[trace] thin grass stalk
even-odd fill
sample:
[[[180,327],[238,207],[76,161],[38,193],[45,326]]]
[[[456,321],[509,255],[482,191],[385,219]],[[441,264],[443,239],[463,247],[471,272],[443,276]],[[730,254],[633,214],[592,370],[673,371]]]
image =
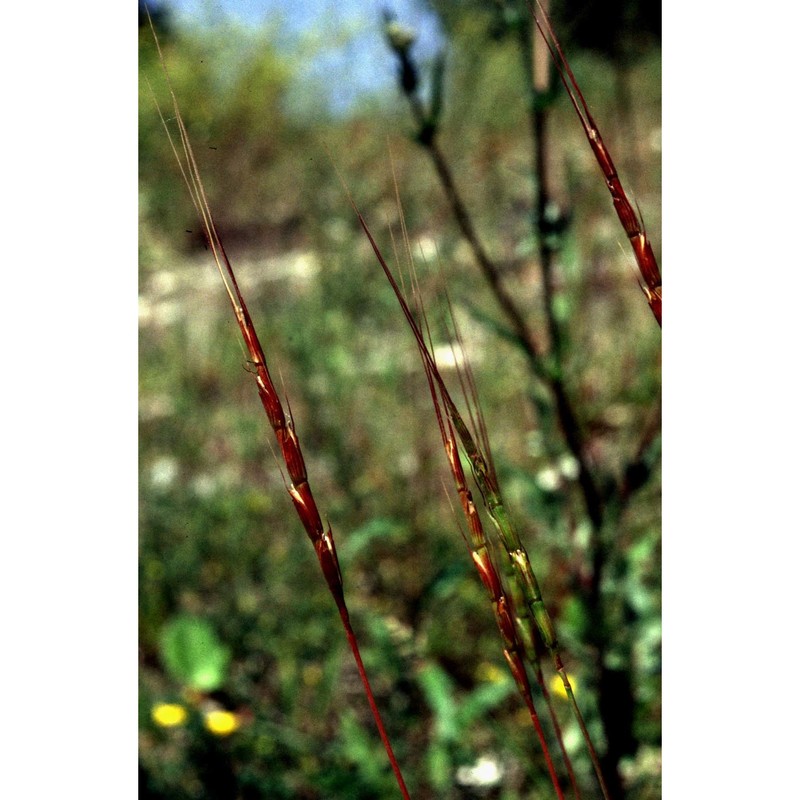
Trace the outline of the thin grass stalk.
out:
[[[496,620],[504,645],[504,655],[530,713],[542,746],[557,794],[561,797],[561,790],[554,777],[548,751],[534,706],[530,687],[523,659],[531,665],[538,684],[545,700],[570,783],[576,799],[580,800],[581,795],[570,759],[566,749],[557,716],[543,674],[533,640],[533,627],[526,604],[520,601],[514,593],[507,594],[492,558],[479,515],[465,478],[452,425],[448,422],[445,441],[445,447],[464,513],[468,521],[471,555],[482,582],[489,593]],[[517,586],[516,576],[511,574],[511,586]],[[523,630],[529,632],[527,637],[520,634]],[[441,412],[437,407],[437,417],[441,418]],[[521,615],[519,608],[525,609]]]
[[[523,654],[531,668],[547,705],[557,741],[563,757],[569,780],[575,794],[576,800],[580,800],[581,796],[570,758],[566,749],[560,724],[544,676],[536,644],[537,635],[536,628],[522,594],[513,565],[506,557],[503,561],[506,584],[511,590],[511,602],[517,629],[520,633]],[[485,421],[478,399],[477,388],[469,362],[465,358],[463,371],[459,365],[458,359],[454,358],[461,387],[473,429],[482,443],[486,461],[492,474],[496,474]],[[447,301],[450,318],[454,326],[453,337],[458,343],[459,351],[463,356],[465,351],[448,295]],[[458,464],[460,480],[465,486],[463,470],[459,459]],[[486,541],[481,525],[480,536]],[[472,494],[468,493],[469,500],[472,504]],[[474,415],[472,408],[473,402],[475,406]],[[451,435],[453,443],[456,439]]]
[[[524,598],[513,564],[507,556],[502,559],[503,570],[510,591],[509,602],[524,657],[533,672],[547,706],[557,740],[576,799],[580,800],[581,795],[564,742],[560,724],[543,673],[538,651],[536,627]],[[485,460],[491,473],[496,475],[486,423],[478,398],[477,386],[466,353],[450,300],[449,294],[445,291],[448,312],[453,328],[449,336],[458,377],[471,425],[481,443]],[[475,510],[471,492],[467,487],[460,459],[454,465],[453,456],[457,457],[457,450],[451,424],[448,418],[448,442],[445,446],[453,473],[457,471],[456,482],[463,505],[465,496]],[[477,510],[475,515],[476,529],[470,528],[474,546],[485,549],[493,570],[497,574],[496,568],[492,562],[496,560],[489,548]],[[417,292],[417,307],[427,326],[424,306]],[[458,353],[462,356],[463,368],[453,343],[458,343]],[[437,418],[440,414],[436,396],[434,396]],[[430,371],[423,357],[430,383]],[[467,516],[471,520],[471,511]],[[428,341],[432,340],[429,332]]]
[[[529,658],[529,653],[533,652],[533,645],[525,646],[519,634],[520,618],[516,611],[517,606],[510,595],[505,592],[501,579],[493,562],[478,511],[466,482],[454,431],[449,421],[445,427],[440,406],[437,399],[435,381],[426,364],[426,371],[447,457],[470,533],[469,545],[472,559],[481,580],[489,595],[498,628],[504,644],[504,655],[520,692],[527,707],[541,745],[552,783],[559,798],[563,798],[563,793],[558,780],[535,706],[523,658]],[[557,737],[571,784],[578,800],[580,796],[571,763],[559,732]],[[549,696],[545,696],[552,719],[557,723]],[[543,686],[543,678],[539,669],[537,676]]]
[[[170,83],[161,49],[151,20],[151,26],[169,90],[180,137],[182,156],[174,142],[160,108],[158,110],[193,202],[201,218],[207,241],[226,290],[249,357],[249,370],[255,378],[259,397],[275,435],[290,481],[287,488],[301,522],[314,548],[324,577],[335,602],[371,711],[401,794],[405,800],[411,800],[374,697],[362,659],[345,600],[343,581],[331,525],[324,526],[310,485],[291,410],[286,414],[268,369],[263,349],[237,282],[232,266],[215,226],[199,170],[175,94]]]
[[[504,644],[503,652],[519,691],[527,707],[542,748],[550,777],[558,798],[564,798],[534,702],[530,685],[523,659],[526,649],[518,632],[518,618],[512,598],[504,591],[502,582],[493,562],[478,511],[468,487],[461,463],[454,431],[449,420],[445,423],[442,413],[435,379],[431,372],[431,367],[423,356],[423,362],[444,448],[467,524],[471,541],[467,542],[474,564],[481,580],[489,595],[498,628]],[[569,765],[568,770],[573,780],[572,770]]]
[[[504,505],[495,473],[461,417],[455,405],[447,394],[445,401],[448,415],[457,431],[464,450],[472,466],[472,472],[490,516],[494,523],[501,542],[516,572],[525,602],[533,617],[540,635],[551,656],[553,665],[561,680],[575,718],[580,728],[605,800],[610,800],[610,795],[604,778],[599,759],[574,694],[563,660],[553,621],[544,603],[540,588],[526,551]]]
[[[425,351],[419,349],[443,445],[469,531],[469,542],[461,531],[481,580],[489,595],[495,618],[504,646],[503,653],[528,711],[540,742],[552,783],[558,797],[563,799],[563,792],[558,779],[535,705],[524,661],[531,663],[548,708],[568,775],[576,800],[580,800],[581,795],[563,739],[557,717],[543,677],[533,641],[534,627],[525,604],[506,592],[494,563],[480,516],[467,483],[451,421],[446,421],[442,412],[438,382],[435,373],[435,359],[426,357]],[[413,290],[419,313],[424,320],[429,342],[431,338],[410,252],[407,252],[411,272]],[[401,222],[404,240],[409,242],[401,210]],[[517,584],[512,573],[512,587]],[[481,416],[480,430],[484,430]],[[430,346],[426,352],[433,353]]]
[[[513,338],[525,354],[534,376],[540,379],[552,395],[558,420],[567,445],[579,465],[578,480],[587,513],[595,529],[601,529],[603,522],[603,500],[585,452],[584,436],[571,400],[567,392],[560,369],[550,360],[528,324],[522,312],[502,282],[500,270],[488,254],[478,235],[469,213],[456,185],[452,171],[437,139],[438,115],[425,109],[418,93],[418,71],[409,51],[410,43],[394,41],[390,36],[388,42],[400,61],[401,87],[407,98],[418,127],[417,141],[428,152],[458,226],[470,247],[481,271],[503,313],[510,324]],[[553,318],[552,336],[556,324]]]
[[[459,412],[438,370],[422,333],[391,270],[385,260],[365,220],[348,191],[348,197],[361,226],[396,296],[417,343],[418,347],[436,382],[448,418],[457,432],[463,450],[470,462],[473,474],[488,512],[494,523],[500,538],[515,568],[525,599],[541,636],[551,656],[554,668],[560,677],[574,716],[580,728],[605,800],[611,800],[597,754],[577,702],[564,665],[554,625],[545,605],[527,553],[512,523],[501,496],[496,476]]]
[[[629,240],[644,283],[639,284],[660,327],[662,323],[662,284],[660,272],[640,214],[635,211],[627,196],[609,152],[603,140],[553,28],[547,11],[539,0],[535,0],[539,12],[538,15],[531,0],[527,0],[530,12],[550,52],[554,62],[607,184],[617,214]]]

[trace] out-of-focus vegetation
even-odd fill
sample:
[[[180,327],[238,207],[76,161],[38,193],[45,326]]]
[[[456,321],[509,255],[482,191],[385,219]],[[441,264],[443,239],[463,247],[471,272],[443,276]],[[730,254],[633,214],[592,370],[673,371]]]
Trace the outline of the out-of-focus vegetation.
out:
[[[163,15],[157,21],[170,76],[193,140],[213,211],[277,381],[286,388],[317,501],[335,532],[350,610],[373,686],[413,798],[553,796],[532,728],[503,659],[500,639],[448,496],[450,479],[413,339],[350,208],[333,166],[340,169],[387,256],[399,237],[396,180],[433,327],[443,314],[445,282],[475,375],[505,499],[518,523],[564,646],[582,708],[600,750],[611,718],[622,727],[617,764],[628,798],[660,797],[660,332],[636,283],[636,271],[599,171],[564,92],[556,91],[549,109],[551,191],[568,223],[558,239],[554,309],[564,338],[563,379],[577,410],[586,451],[609,509],[601,534],[592,531],[551,398],[508,335],[507,324],[461,238],[398,87],[391,86],[338,115],[325,104],[325,86],[300,84],[298,62],[276,45],[276,30],[179,28]],[[142,796],[176,798],[387,798],[398,794],[316,558],[293,511],[227,302],[147,85],[169,109],[149,26],[140,27],[140,772]],[[531,146],[520,52],[501,2],[430,3],[440,14],[448,44],[439,139],[476,227],[533,329],[548,341],[532,209]],[[610,3],[611,32],[601,36],[587,9],[573,1],[554,9],[576,74],[660,256],[660,51],[643,3]],[[566,704],[558,706],[580,784],[591,788],[593,774]],[[598,609],[588,607],[594,535],[605,543]],[[617,685],[598,685],[598,652]],[[382,43],[381,18],[376,16],[374,37]],[[455,391],[455,370],[443,370]]]

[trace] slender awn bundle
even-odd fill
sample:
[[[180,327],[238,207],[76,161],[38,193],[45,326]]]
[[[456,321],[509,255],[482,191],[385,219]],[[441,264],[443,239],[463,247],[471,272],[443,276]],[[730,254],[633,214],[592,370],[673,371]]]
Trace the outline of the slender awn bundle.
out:
[[[174,115],[179,131],[181,150],[177,147],[159,107],[160,115],[193,203],[201,219],[206,238],[232,307],[249,359],[250,370],[255,379],[260,399],[276,438],[289,478],[287,488],[301,522],[314,548],[323,574],[340,616],[370,708],[402,796],[410,800],[404,779],[387,734],[368,679],[345,601],[343,582],[331,526],[324,526],[312,492],[290,408],[287,416],[268,369],[266,357],[222,242],[216,230],[200,173],[174,91],[171,86],[160,46],[151,20],[151,27],[172,100]]]

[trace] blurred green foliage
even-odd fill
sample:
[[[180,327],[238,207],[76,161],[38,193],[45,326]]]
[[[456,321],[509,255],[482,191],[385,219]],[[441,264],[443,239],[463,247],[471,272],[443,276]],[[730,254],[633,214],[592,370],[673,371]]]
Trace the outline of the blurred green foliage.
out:
[[[512,687],[493,618],[445,491],[450,481],[413,340],[353,216],[333,167],[340,168],[387,256],[400,241],[394,173],[436,342],[446,350],[442,288],[446,284],[476,377],[505,499],[515,514],[580,687],[579,700],[601,747],[594,655],[588,639],[594,613],[583,601],[590,533],[568,454],[548,395],[504,333],[504,321],[462,243],[398,90],[393,88],[338,117],[313,101],[325,88],[311,85],[299,111],[287,99],[302,93],[299,65],[275,45],[276,31],[240,29],[228,24],[213,30],[175,28],[162,42],[171,80],[193,140],[210,201],[277,382],[289,399],[318,503],[337,540],[351,614],[374,690],[414,798],[519,798],[552,794],[526,710]],[[397,794],[319,565],[296,517],[228,306],[148,87],[152,87],[174,133],[169,102],[149,29],[140,29],[140,770],[143,796],[170,798],[373,798]],[[660,393],[660,334],[642,298],[603,181],[565,97],[551,107],[553,189],[571,219],[559,256],[557,300],[566,342],[565,382],[577,402],[591,460],[608,482],[621,481],[648,428]],[[498,37],[490,12],[450,9],[440,137],[476,225],[536,330],[546,329],[531,224],[530,140],[523,101],[521,61],[513,37]],[[602,593],[611,619],[606,658],[632,674],[634,751],[621,765],[631,799],[660,796],[660,454],[657,435],[646,452],[647,478],[612,522],[612,554]],[[574,70],[640,205],[659,254],[659,50],[652,42],[622,67],[593,52],[572,53]],[[214,735],[193,711],[185,725],[168,728],[155,723],[150,710],[158,703],[187,701],[187,687],[239,717],[242,725],[229,736]],[[557,707],[582,786],[591,785],[591,770],[565,706]],[[498,779],[480,786],[463,778],[480,760],[497,765]],[[197,681],[200,667],[214,671],[217,680]],[[445,379],[457,387],[456,371],[445,368]]]
[[[183,685],[198,692],[210,692],[218,689],[225,683],[230,654],[228,650],[219,640],[213,628],[204,619],[187,615],[180,615],[169,621],[162,630],[160,640],[162,661],[169,675]]]

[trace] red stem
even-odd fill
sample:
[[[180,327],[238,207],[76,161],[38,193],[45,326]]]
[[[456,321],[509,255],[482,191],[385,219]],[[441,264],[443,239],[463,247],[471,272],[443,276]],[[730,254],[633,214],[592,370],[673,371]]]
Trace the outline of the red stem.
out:
[[[346,607],[343,603],[339,605],[339,611],[342,621],[361,679],[380,737],[383,743],[398,785],[405,800],[410,799],[399,765],[396,759],[388,736],[385,730],[361,657],[357,641],[349,620],[349,614]]]

